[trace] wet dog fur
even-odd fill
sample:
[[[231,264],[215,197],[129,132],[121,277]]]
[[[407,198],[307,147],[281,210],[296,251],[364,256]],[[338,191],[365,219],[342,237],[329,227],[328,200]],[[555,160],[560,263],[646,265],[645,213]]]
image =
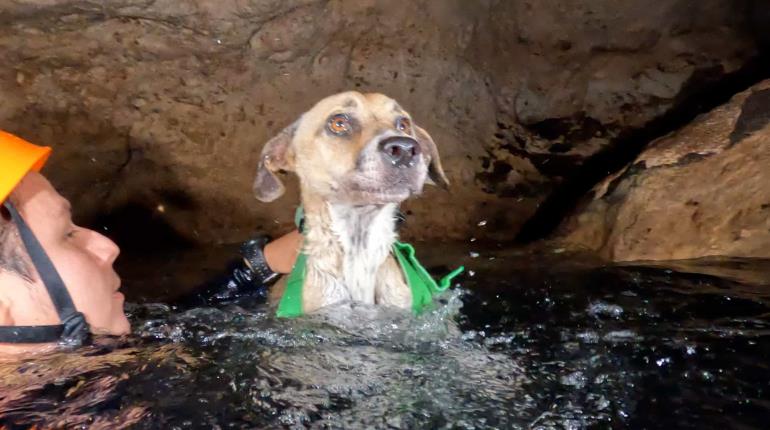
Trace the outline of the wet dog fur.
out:
[[[409,114],[391,98],[381,94],[363,94],[356,92],[344,92],[323,99],[264,145],[253,188],[256,198],[263,202],[271,202],[286,192],[278,172],[294,172],[299,178],[302,203],[305,215],[305,239],[302,251],[306,254],[306,273],[302,299],[304,312],[309,313],[326,306],[346,301],[410,308],[412,304],[411,292],[395,259],[390,252],[393,243],[396,239],[395,214],[399,204],[411,196],[421,193],[425,182],[447,188],[448,181],[443,171],[436,145],[427,132],[413,123]],[[284,282],[272,288],[271,301],[277,300],[283,292]]]

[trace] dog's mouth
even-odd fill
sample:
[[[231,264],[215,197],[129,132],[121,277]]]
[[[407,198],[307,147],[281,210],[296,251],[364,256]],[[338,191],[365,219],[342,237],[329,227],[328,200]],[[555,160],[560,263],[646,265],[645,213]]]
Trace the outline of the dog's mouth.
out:
[[[355,170],[339,183],[339,188],[334,190],[335,200],[349,202],[353,204],[376,204],[399,203],[414,195],[421,193],[427,174],[427,170],[422,157],[417,157],[412,164],[402,166],[391,163],[379,152],[373,153],[369,152],[364,154],[359,160]]]
[[[355,204],[376,204],[399,203],[409,198],[414,193],[407,187],[372,188],[358,187],[352,187],[345,194],[345,199]]]
[[[414,194],[419,194],[422,188],[417,181],[411,180],[402,176],[386,177],[391,175],[386,175],[385,180],[375,181],[368,178],[357,178],[348,182],[336,195],[342,200],[355,204],[376,204],[399,203],[407,199]]]

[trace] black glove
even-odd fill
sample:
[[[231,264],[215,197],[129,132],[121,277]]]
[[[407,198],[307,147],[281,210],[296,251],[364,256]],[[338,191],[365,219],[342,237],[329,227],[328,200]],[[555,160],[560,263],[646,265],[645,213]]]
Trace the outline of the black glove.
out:
[[[242,243],[240,250],[240,258],[234,260],[229,263],[225,272],[221,275],[205,283],[195,290],[195,292],[178,300],[177,305],[185,307],[204,306],[212,306],[247,296],[260,299],[266,298],[269,285],[275,282],[279,276],[268,267],[263,254],[264,246],[271,240],[266,236],[260,236]]]

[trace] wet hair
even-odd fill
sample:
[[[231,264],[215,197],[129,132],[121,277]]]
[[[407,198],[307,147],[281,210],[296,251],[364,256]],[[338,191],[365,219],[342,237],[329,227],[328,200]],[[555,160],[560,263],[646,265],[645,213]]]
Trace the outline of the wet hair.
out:
[[[0,272],[7,272],[15,274],[30,282],[33,279],[30,260],[24,248],[16,225],[12,222],[10,214],[4,206],[0,206]]]

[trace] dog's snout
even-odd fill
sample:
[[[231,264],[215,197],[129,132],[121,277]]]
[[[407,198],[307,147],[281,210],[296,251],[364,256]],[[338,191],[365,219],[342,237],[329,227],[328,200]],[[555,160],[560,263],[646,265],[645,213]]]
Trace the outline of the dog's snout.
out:
[[[379,144],[379,150],[387,160],[397,167],[411,167],[420,151],[419,143],[410,137],[398,136],[393,136],[382,140]]]

